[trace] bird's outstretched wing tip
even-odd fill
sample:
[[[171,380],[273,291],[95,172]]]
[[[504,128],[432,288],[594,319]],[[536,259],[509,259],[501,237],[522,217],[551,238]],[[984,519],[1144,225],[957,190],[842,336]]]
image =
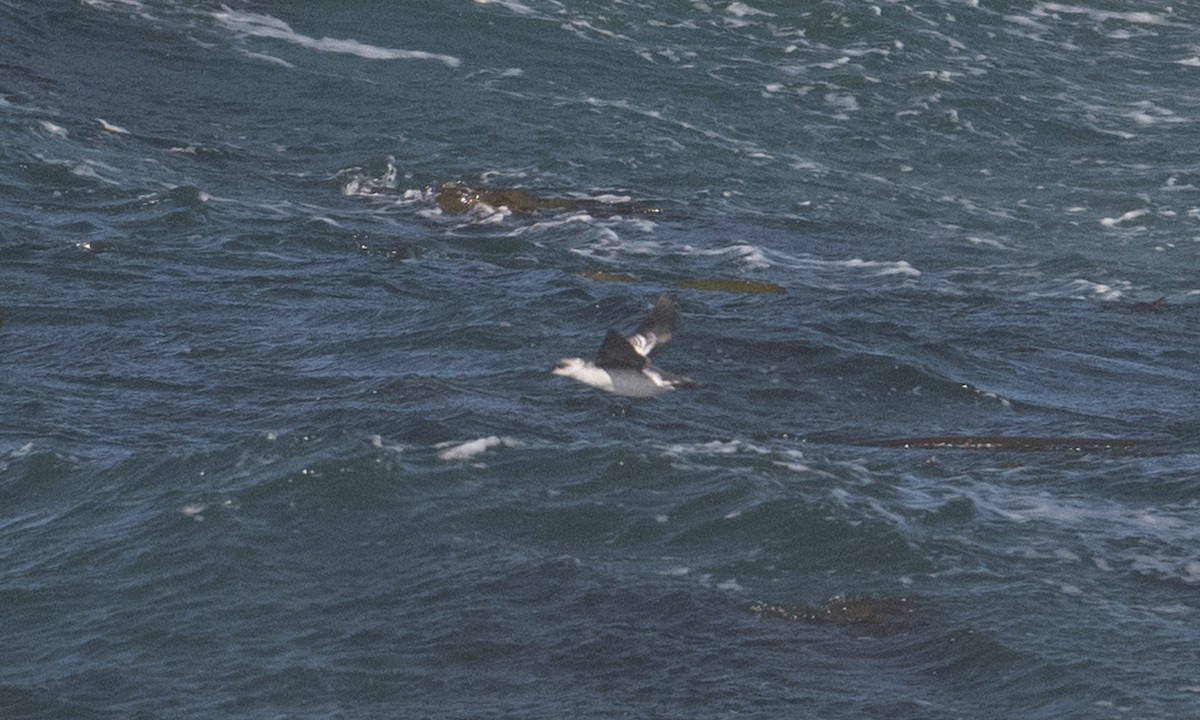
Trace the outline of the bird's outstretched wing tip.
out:
[[[667,294],[662,294],[658,298],[654,307],[650,314],[642,321],[637,330],[637,334],[641,335],[647,339],[648,345],[647,353],[656,345],[661,345],[670,340],[676,327],[678,314],[675,302]]]

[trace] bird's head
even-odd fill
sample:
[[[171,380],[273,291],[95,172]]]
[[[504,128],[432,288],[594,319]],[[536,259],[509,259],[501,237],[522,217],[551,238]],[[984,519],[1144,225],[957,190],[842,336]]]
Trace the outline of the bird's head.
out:
[[[569,377],[575,377],[581,374],[584,367],[584,359],[576,357],[574,358],[561,358],[551,372],[557,375],[561,375]]]

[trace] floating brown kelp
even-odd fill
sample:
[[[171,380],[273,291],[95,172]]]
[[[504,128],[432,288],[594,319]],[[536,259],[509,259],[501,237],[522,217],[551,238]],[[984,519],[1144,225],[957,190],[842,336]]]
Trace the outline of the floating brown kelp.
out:
[[[940,436],[883,439],[862,441],[855,444],[870,446],[911,449],[976,450],[1038,452],[1068,452],[1115,451],[1129,450],[1154,441],[1147,439],[1117,438],[996,436],[963,436],[948,435]]]
[[[582,271],[579,275],[598,282],[635,282],[636,278],[634,276],[624,273],[604,271]]]
[[[444,214],[461,214],[470,212],[484,205],[494,208],[506,207],[515,215],[529,215],[541,208],[552,207],[561,207],[555,199],[539,199],[526,191],[515,189],[497,189],[482,187],[474,187],[456,183],[449,183],[439,186],[435,201]]]
[[[444,183],[436,189],[436,203],[443,213],[453,215],[468,213],[479,210],[492,211],[504,208],[516,216],[530,216],[545,211],[583,211],[591,213],[617,214],[654,215],[662,213],[662,208],[647,203],[617,200],[611,201],[592,198],[576,198],[547,196],[516,188],[495,188],[484,186],[473,186],[460,183]]]

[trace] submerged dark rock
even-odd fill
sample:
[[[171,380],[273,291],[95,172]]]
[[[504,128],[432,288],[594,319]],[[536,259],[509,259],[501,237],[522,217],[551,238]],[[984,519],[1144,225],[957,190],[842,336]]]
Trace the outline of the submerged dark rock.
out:
[[[893,624],[911,618],[917,608],[913,598],[906,596],[869,595],[865,596],[851,596],[837,595],[814,607],[773,605],[759,600],[750,606],[750,610],[761,617],[819,624],[844,625],[871,625],[880,626]]]
[[[1130,309],[1135,312],[1160,312],[1168,297],[1164,295],[1151,302],[1136,302],[1131,305]]]

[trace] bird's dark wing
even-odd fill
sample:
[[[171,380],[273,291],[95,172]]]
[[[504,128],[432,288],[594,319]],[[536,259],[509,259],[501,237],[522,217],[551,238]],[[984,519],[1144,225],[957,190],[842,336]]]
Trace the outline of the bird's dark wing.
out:
[[[647,358],[637,352],[631,344],[615,330],[610,329],[607,334],[599,350],[595,363],[598,367],[609,369],[625,368],[634,369],[641,369],[647,364]]]
[[[642,337],[640,341],[634,338],[629,340],[640,353],[647,356],[655,346],[664,344],[670,340],[676,327],[677,321],[677,312],[675,304],[665,293],[659,297],[654,308],[649,316],[641,322],[636,333]]]

